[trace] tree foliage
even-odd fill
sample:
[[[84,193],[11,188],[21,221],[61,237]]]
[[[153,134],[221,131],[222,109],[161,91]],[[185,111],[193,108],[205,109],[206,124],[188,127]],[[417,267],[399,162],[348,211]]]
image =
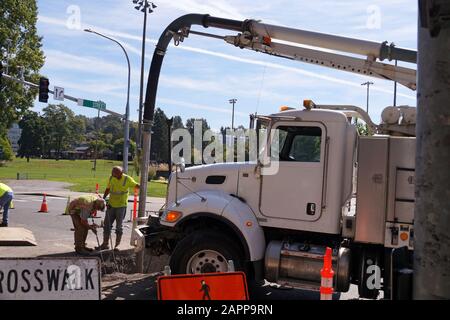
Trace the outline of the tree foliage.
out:
[[[0,161],[12,161],[14,157],[14,153],[13,152],[10,144],[8,139],[0,136]]]
[[[18,155],[21,157],[26,157],[28,160],[32,157],[39,157],[45,153],[46,153],[46,149],[45,149],[48,136],[48,131],[46,123],[43,118],[39,116],[36,112],[28,111],[22,118],[20,122],[19,121],[19,126],[22,130],[21,136],[18,142],[19,146]]]
[[[42,45],[42,38],[38,36],[36,27],[37,17],[37,5],[35,0],[0,0],[0,42],[1,58],[4,65],[6,62],[6,57],[8,54],[8,73],[13,76],[19,77],[20,71],[20,67],[23,67],[25,80],[32,82],[37,83],[39,79],[39,71],[44,63],[44,55],[41,49]],[[17,83],[1,78],[2,88],[0,95],[0,131],[0,135],[4,135],[13,122],[17,122],[26,111],[33,106],[33,102],[37,93],[37,89],[30,89],[24,88],[22,84]]]
[[[84,139],[85,125],[81,119],[75,117],[75,115],[72,110],[62,104],[56,105],[49,104],[46,108],[43,109],[44,115],[44,119],[46,120],[49,134],[48,144],[55,152],[58,157],[60,157],[62,151],[68,148],[73,144],[82,142]]]
[[[160,108],[156,108],[154,115],[154,121],[152,129],[153,133],[152,136],[152,140],[150,158],[158,162],[168,162],[169,158],[169,145],[168,147],[169,137],[167,121],[168,119],[164,112]]]
[[[117,159],[122,158],[123,150],[124,139],[122,138],[120,138],[115,141],[113,145],[113,152],[116,158]],[[136,143],[132,140],[130,140],[129,148],[128,152],[132,155],[135,153],[136,149]]]

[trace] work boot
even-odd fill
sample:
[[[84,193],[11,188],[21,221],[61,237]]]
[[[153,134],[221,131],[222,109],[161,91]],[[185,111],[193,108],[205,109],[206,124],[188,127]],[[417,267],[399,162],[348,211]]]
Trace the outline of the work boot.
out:
[[[118,248],[119,244],[120,246],[122,235],[116,235],[116,239],[115,246],[114,250],[119,250]]]
[[[75,250],[77,254],[85,256],[90,255],[90,252],[83,247],[81,248],[75,248]]]
[[[95,247],[96,250],[105,250],[109,249],[109,244],[108,246],[109,239],[109,235],[104,235],[103,243],[99,246]]]
[[[8,227],[8,224],[4,222],[3,221],[0,225],[0,227]]]
[[[95,249],[85,246],[84,245],[84,249],[90,252],[93,252],[94,250]]]

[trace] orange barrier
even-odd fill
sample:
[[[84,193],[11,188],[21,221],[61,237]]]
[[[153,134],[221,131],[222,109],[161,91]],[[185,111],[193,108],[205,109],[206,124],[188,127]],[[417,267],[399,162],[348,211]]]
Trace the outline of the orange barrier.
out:
[[[138,192],[138,188],[135,187],[134,189],[134,193],[133,210],[133,223],[136,220],[137,216],[137,206]]]
[[[242,272],[229,272],[225,273],[190,274],[166,276],[159,277],[157,281],[158,297],[159,300],[249,300],[248,291],[245,274]]]
[[[326,251],[324,258],[324,264],[322,269],[321,270],[321,279],[320,296],[320,300],[332,300],[333,290],[333,280],[334,272],[332,268],[332,249],[328,247],[327,246]]]
[[[46,195],[44,192],[43,197],[43,201],[41,205],[41,207],[39,211],[39,212],[44,213],[48,213],[48,206],[46,200]]]

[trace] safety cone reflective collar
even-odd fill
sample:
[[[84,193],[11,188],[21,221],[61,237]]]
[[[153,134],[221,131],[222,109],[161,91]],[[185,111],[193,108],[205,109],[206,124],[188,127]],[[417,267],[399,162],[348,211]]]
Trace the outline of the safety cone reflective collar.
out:
[[[320,299],[322,300],[332,300],[333,290],[333,280],[334,272],[332,268],[332,249],[328,247],[327,246],[326,251],[324,258],[324,263],[323,267],[321,271],[321,276]]]
[[[41,209],[38,211],[44,213],[48,213],[48,208],[46,200],[46,194],[44,193],[43,197],[43,201],[41,205]]]

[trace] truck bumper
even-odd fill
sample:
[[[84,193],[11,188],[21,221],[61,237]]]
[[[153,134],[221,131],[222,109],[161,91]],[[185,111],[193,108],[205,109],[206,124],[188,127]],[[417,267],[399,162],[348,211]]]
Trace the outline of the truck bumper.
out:
[[[147,224],[145,225],[138,226],[138,228],[143,234],[145,238],[145,247],[150,250],[151,254],[155,256],[159,256],[165,254],[171,254],[176,242],[180,236],[175,228],[168,227],[160,224],[159,217],[149,217]]]

